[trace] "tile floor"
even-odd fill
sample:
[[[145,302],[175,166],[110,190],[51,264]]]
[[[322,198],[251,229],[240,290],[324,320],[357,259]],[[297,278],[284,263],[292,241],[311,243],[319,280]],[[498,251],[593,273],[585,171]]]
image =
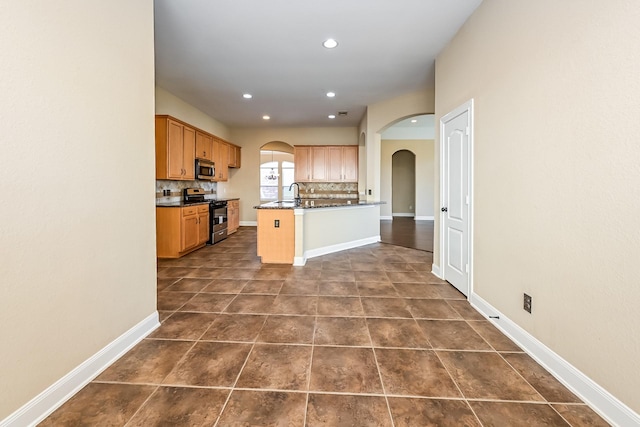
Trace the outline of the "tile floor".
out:
[[[430,273],[432,258],[428,252],[380,243],[312,259],[303,267],[261,264],[255,255],[256,229],[245,226],[225,241],[176,260],[158,261],[158,306],[162,325],[43,422],[43,426],[77,425],[152,426],[157,425],[220,426],[603,426],[607,424],[473,309],[456,290]]]

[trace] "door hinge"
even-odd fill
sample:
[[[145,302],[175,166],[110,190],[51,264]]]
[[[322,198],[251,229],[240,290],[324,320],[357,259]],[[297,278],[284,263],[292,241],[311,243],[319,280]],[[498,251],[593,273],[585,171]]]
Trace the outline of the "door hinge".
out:
[[[465,198],[466,205],[469,205],[470,201],[470,197],[467,195]]]
[[[470,128],[468,125],[465,129],[465,133],[466,135],[470,135]]]
[[[465,264],[465,272],[468,273],[469,271],[469,264]]]

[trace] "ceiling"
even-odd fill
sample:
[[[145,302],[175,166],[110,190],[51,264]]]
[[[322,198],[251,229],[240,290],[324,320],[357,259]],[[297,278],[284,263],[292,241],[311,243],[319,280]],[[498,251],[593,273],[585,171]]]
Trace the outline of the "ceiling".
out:
[[[357,126],[369,105],[407,93],[434,87],[434,59],[482,0],[176,0],[155,0],[155,40],[156,84],[228,126],[235,127],[300,127]],[[328,38],[334,38],[340,44],[334,49],[326,49],[321,44]],[[243,93],[252,93],[253,99],[243,99]],[[325,95],[330,91],[337,93],[333,99]],[[340,111],[347,111],[347,116],[338,116]],[[270,121],[263,120],[263,115],[270,115]],[[336,114],[335,120],[327,117],[331,114]]]

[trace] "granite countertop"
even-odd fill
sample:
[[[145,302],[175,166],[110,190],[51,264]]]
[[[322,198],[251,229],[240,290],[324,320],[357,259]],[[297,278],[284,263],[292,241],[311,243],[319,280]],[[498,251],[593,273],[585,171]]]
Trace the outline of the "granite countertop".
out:
[[[254,207],[254,209],[308,209],[344,207],[364,206],[371,205],[378,205],[385,204],[385,202],[377,201],[356,200],[334,199],[303,199],[300,205],[296,205],[295,201],[290,200],[271,202],[265,203]]]
[[[186,203],[182,200],[174,201],[156,201],[156,207],[181,207],[208,204],[212,201],[224,201],[239,200],[239,198],[222,198],[218,199],[209,199],[199,202],[192,202]]]

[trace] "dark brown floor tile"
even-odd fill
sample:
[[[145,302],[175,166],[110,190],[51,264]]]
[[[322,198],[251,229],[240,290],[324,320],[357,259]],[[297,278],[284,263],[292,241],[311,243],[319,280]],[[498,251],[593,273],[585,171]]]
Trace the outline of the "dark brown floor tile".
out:
[[[277,280],[284,281],[289,277],[290,271],[289,269],[275,268],[262,268],[257,270],[253,276],[253,280]]]
[[[42,422],[38,426],[123,426],[135,413],[155,389],[155,386],[120,384],[90,383],[80,391]]]
[[[178,362],[191,347],[194,342],[186,341],[154,340],[149,340],[145,339],[138,344],[97,377],[96,381],[105,381],[139,383],[152,383],[159,384],[168,375]]]
[[[321,273],[321,263],[319,263],[315,269],[310,261],[303,267],[297,267],[292,270],[286,280],[293,281],[300,279],[303,280],[319,280]]]
[[[354,280],[360,282],[390,282],[389,278],[386,272],[382,271],[353,271],[354,276]]]
[[[349,260],[343,260],[343,257],[339,257],[340,260],[323,261],[322,264],[322,269],[325,270],[351,270],[351,264]]]
[[[201,292],[220,293],[229,293],[227,294],[239,293],[248,281],[244,279],[213,279]]]
[[[307,414],[307,421],[306,425],[310,427],[325,426],[352,427],[392,427],[386,402],[384,397],[348,395],[314,394],[310,394],[308,403]]]
[[[539,427],[558,426],[570,426],[551,406],[546,404],[503,402],[471,401],[469,403],[482,423],[487,426]]]
[[[577,405],[555,404],[553,406],[560,415],[574,427],[607,427],[611,424],[608,423],[589,407],[585,405]]]
[[[353,271],[349,270],[329,270],[323,269],[319,278],[324,281],[356,281],[355,276]]]
[[[374,347],[393,347],[416,348],[431,348],[429,341],[423,332],[413,319],[391,319],[367,318],[368,327]]]
[[[300,279],[292,280],[290,279],[284,283],[280,290],[280,295],[308,295],[312,296],[318,294],[318,280],[304,280]]]
[[[366,323],[364,318],[350,317],[317,317],[314,342],[317,345],[338,345],[361,346],[371,346]]]
[[[396,289],[397,293],[400,297],[407,298],[421,298],[440,299],[441,297],[436,288],[432,285],[421,283],[393,283],[394,288]]]
[[[375,352],[386,393],[396,395],[434,397],[462,397],[459,391],[447,371],[433,351],[427,350],[383,349],[377,348]]]
[[[365,314],[369,317],[380,317],[403,318],[411,318],[412,316],[408,309],[406,300],[399,298],[368,298],[362,297],[361,300]]]
[[[235,294],[225,294],[203,293],[199,293],[192,298],[180,308],[180,311],[205,312],[222,312],[236,296]]]
[[[237,279],[235,280],[244,279],[248,280],[254,278],[258,270],[249,268],[246,269],[242,268],[223,268],[218,271],[214,278],[219,279]]]
[[[183,278],[176,282],[166,289],[167,291],[176,292],[199,292],[207,286],[212,280],[210,279]]]
[[[434,299],[410,299],[406,301],[409,309],[414,318],[437,319],[459,319],[463,318],[444,300]]]
[[[256,338],[262,328],[267,316],[263,315],[233,314],[219,314],[209,328],[201,338],[201,340],[224,341],[230,341],[253,342]]]
[[[355,261],[351,260],[352,271],[369,271],[367,272],[375,271],[384,271],[383,265],[379,262],[375,260],[366,262],[362,261]]]
[[[164,290],[174,283],[180,279],[174,278],[158,278],[157,281],[157,291],[160,292]]]
[[[311,372],[311,379],[309,389],[315,391],[325,391],[359,393],[381,393],[382,389],[372,349],[366,348],[332,347],[319,347],[314,347]]]
[[[415,398],[389,398],[389,404],[395,425],[395,427],[414,427],[418,426],[425,427],[457,427],[461,426],[472,427],[479,427],[481,426],[468,404],[462,400],[419,399]]]
[[[177,312],[160,325],[160,327],[149,336],[149,338],[181,339],[186,340],[197,340],[209,327],[216,317],[216,315],[211,313],[195,313]]]
[[[341,281],[319,281],[318,284],[318,294],[326,296],[359,296],[358,290],[355,282]]]
[[[283,280],[251,280],[246,283],[241,292],[241,293],[246,294],[269,294],[276,295],[279,293],[282,286],[284,282]]]
[[[246,313],[253,314],[258,313],[262,314],[271,312],[271,308],[276,297],[269,295],[239,295],[226,307],[225,312],[232,313]]]
[[[419,272],[412,271],[387,271],[386,273],[389,278],[391,282],[408,283],[425,283],[424,279]]]
[[[432,263],[431,259],[427,262],[419,262],[417,258],[405,257],[403,258],[407,259],[408,263],[412,269],[413,270],[417,272],[431,272],[432,268]]]
[[[415,272],[415,271],[409,263],[405,262],[394,262],[392,263],[384,263],[383,266],[384,270],[388,272]]]
[[[196,295],[195,293],[173,292],[163,292],[158,293],[157,302],[157,310],[174,311],[181,307],[194,296]]]
[[[127,425],[140,427],[178,425],[201,426],[214,424],[220,413],[230,391],[226,390],[199,388],[171,387],[159,387],[156,391],[135,416]]]
[[[435,286],[440,294],[441,298],[447,299],[462,300],[467,300],[466,296],[463,294],[450,284],[446,282],[442,283],[441,279],[435,278],[436,279],[427,280],[427,283]]]
[[[164,384],[177,385],[212,386],[229,387],[233,385],[242,367],[251,348],[251,344],[210,342],[198,342],[186,355],[185,357],[167,377]]]
[[[386,255],[379,258],[379,262],[380,262],[384,264],[395,263],[400,263],[405,262],[405,259],[401,256],[395,253],[392,255]]]
[[[163,322],[173,314],[176,312],[172,311],[166,311],[158,310],[159,317],[159,321],[162,322]]]
[[[190,269],[190,272],[184,277],[195,278],[207,278],[212,279],[220,277],[222,273],[228,270],[223,268],[213,268],[202,267]]]
[[[397,297],[399,296],[392,284],[388,282],[356,282],[360,296],[370,296],[393,297]]]
[[[291,390],[307,390],[309,368],[311,360],[312,346],[277,345],[271,344],[256,344],[253,349],[237,383],[236,388],[253,388]]]
[[[477,332],[497,351],[512,351],[521,352],[522,350],[512,341],[488,321],[468,321],[468,324]]]
[[[217,426],[222,427],[242,427],[257,426],[288,427],[303,426],[305,415],[306,393],[296,393],[261,391],[252,391],[234,390],[231,395]]]
[[[489,350],[493,349],[489,345],[479,334],[464,321],[460,320],[417,320],[418,323],[435,349],[472,350]]]
[[[486,320],[486,318],[479,313],[476,309],[472,307],[468,301],[462,300],[447,300],[447,302],[463,319],[468,320]]]
[[[185,277],[194,270],[193,268],[183,267],[164,267],[158,269],[157,275],[158,279],[171,278],[178,278]]]
[[[270,343],[288,343],[309,344],[313,344],[313,339],[315,320],[315,316],[281,316],[273,315],[268,317],[266,322],[256,341]]]
[[[356,297],[342,297],[320,296],[318,299],[318,309],[317,314],[323,316],[363,316],[364,314],[360,299]]]
[[[275,299],[271,308],[271,313],[276,314],[308,315],[315,315],[317,308],[317,296],[279,295],[278,295]]]
[[[570,391],[541,366],[525,353],[506,353],[502,355],[507,361],[512,366],[549,402],[566,403],[581,403],[582,401]]]
[[[534,401],[543,401],[542,397],[510,366],[495,352],[455,352],[437,351],[438,355],[451,374],[466,398]]]

